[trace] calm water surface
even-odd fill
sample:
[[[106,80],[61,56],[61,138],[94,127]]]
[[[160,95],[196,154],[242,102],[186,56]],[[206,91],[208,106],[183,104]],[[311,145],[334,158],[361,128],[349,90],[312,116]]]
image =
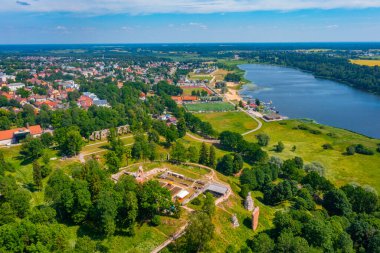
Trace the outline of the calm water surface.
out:
[[[295,69],[283,67],[258,64],[248,64],[238,66],[246,72],[246,78],[255,84],[248,84],[242,87],[240,94],[244,96],[251,96],[267,102],[272,101],[276,108],[283,115],[293,118],[308,118],[313,119],[319,123],[347,129],[356,132],[372,137],[380,138],[380,97],[351,88],[343,84],[337,82],[316,78],[311,74],[300,71]]]

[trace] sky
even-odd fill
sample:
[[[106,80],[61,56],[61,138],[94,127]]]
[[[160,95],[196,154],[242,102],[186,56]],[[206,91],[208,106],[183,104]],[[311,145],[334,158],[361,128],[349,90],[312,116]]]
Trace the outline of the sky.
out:
[[[1,0],[0,9],[0,44],[70,44],[93,43],[175,43],[240,42],[311,42],[380,41],[380,0]]]

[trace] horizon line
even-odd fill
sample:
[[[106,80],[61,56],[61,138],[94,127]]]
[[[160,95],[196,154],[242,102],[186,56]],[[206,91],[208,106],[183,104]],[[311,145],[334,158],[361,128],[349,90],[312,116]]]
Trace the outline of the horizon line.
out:
[[[346,43],[380,43],[380,41],[303,41],[285,42],[281,42],[270,41],[266,42],[107,42],[101,43],[103,42],[69,43],[20,43],[0,44],[0,46],[26,46],[31,45],[29,46],[38,45],[158,45],[169,44],[173,45],[178,44],[235,44],[320,44],[333,43],[337,44]]]

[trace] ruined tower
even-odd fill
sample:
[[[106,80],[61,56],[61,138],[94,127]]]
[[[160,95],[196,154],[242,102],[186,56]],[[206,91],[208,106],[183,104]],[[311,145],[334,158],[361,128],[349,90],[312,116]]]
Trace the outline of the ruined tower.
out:
[[[252,229],[255,231],[257,229],[259,221],[259,208],[258,206],[253,210],[252,215]]]
[[[245,200],[244,205],[245,209],[247,209],[249,211],[253,211],[254,207],[254,203],[251,196],[251,192],[249,192]]]

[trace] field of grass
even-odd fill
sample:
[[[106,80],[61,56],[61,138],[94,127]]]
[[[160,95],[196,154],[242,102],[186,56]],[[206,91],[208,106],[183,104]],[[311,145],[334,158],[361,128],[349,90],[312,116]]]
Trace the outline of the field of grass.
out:
[[[356,154],[352,156],[348,156],[344,154],[346,147],[355,144],[361,144],[375,150],[380,140],[373,139],[341,129],[310,123],[306,123],[295,120],[287,120],[289,121],[265,123],[258,132],[265,132],[270,136],[271,140],[269,145],[266,149],[271,155],[278,156],[284,159],[290,158],[296,156],[300,156],[307,162],[317,161],[323,164],[326,168],[326,176],[339,186],[347,183],[354,182],[364,185],[370,185],[380,192],[380,153],[376,153],[371,156]],[[321,134],[313,134],[306,130],[298,130],[292,129],[301,124],[304,124],[310,128],[321,131]],[[273,152],[272,148],[278,141],[282,141],[285,145],[285,150],[281,153]],[[326,150],[322,148],[322,144],[332,144],[333,150]],[[244,137],[249,140],[255,141],[255,135],[253,134]],[[296,149],[293,153],[291,149],[295,145]]]
[[[359,59],[361,60],[357,59],[359,60],[350,60],[351,63],[359,65],[369,66],[373,67],[371,66],[380,66],[380,60],[365,60]]]
[[[210,92],[210,91],[206,89],[201,87],[202,88],[196,87],[181,87],[183,91],[183,95],[192,95],[192,93],[193,91],[198,92],[198,91],[201,92],[204,90],[207,92],[207,91]]]
[[[212,78],[212,76],[210,75],[203,74],[199,74],[199,75],[192,72],[193,73],[189,73],[188,78],[191,80],[202,80],[200,81],[206,80],[210,81]]]
[[[227,130],[235,132],[242,134],[257,127],[258,123],[246,114],[243,112],[219,112],[215,113],[200,113],[195,115],[203,121],[207,121],[211,123],[214,127],[214,129],[220,132]]]
[[[228,71],[223,69],[219,69],[213,73],[214,78],[215,76],[215,81],[217,82],[219,81],[223,81],[225,76],[230,72]]]
[[[204,103],[190,104],[185,104],[184,106],[188,111],[197,112],[205,112],[209,111],[216,112],[227,111],[231,111],[235,110],[235,107],[229,103],[225,102],[212,102],[208,103]]]
[[[283,159],[287,159],[296,156],[302,157],[306,163],[317,161],[323,164],[326,169],[326,177],[339,186],[349,183],[354,182],[364,185],[370,185],[380,193],[380,153],[376,152],[373,156],[357,154],[350,156],[344,154],[346,147],[355,144],[361,144],[375,151],[377,146],[380,142],[378,139],[373,139],[345,130],[317,124],[309,122],[302,122],[298,120],[286,120],[286,121],[263,123],[263,127],[257,132],[244,136],[246,140],[257,142],[255,135],[259,133],[267,133],[270,137],[270,143],[265,149],[273,156],[277,156]],[[222,125],[233,124],[225,122],[221,124],[220,119],[216,113],[209,113],[206,118],[201,116],[203,120],[210,122],[214,128],[220,131]],[[285,146],[285,150],[280,153],[273,152],[273,147],[278,141],[282,141]],[[314,134],[307,130],[294,129],[301,124],[306,125],[309,129],[319,130],[321,134]],[[237,116],[231,118],[237,126],[245,124],[246,119]],[[322,144],[332,144],[333,150],[326,150],[322,148]],[[297,146],[295,152],[291,151],[293,146]]]

